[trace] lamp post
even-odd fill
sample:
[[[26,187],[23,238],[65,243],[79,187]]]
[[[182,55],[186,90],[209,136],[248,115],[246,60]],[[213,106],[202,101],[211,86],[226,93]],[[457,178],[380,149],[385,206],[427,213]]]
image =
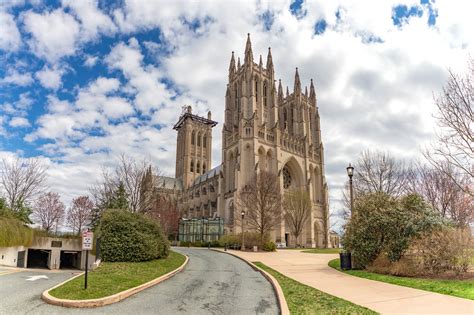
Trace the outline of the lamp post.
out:
[[[353,184],[352,180],[354,168],[349,162],[349,166],[346,168],[349,179],[350,197],[350,202],[351,216],[352,218],[353,210]]]
[[[241,249],[242,251],[245,250],[244,241],[244,221],[245,211],[242,210],[241,212],[242,226],[242,236]]]

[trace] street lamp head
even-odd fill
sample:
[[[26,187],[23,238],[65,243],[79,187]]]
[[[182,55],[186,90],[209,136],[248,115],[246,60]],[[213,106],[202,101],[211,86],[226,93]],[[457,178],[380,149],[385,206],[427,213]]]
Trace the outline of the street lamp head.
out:
[[[348,178],[352,178],[353,176],[354,167],[349,163],[349,166],[346,168],[348,176],[350,177]]]
[[[242,210],[241,213],[242,218],[244,218],[245,213],[246,212]]]

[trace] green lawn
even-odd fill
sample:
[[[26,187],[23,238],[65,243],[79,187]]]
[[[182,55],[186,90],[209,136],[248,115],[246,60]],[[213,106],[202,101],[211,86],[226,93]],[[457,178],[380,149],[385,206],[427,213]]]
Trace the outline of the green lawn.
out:
[[[254,262],[254,264],[266,271],[276,278],[282,289],[286,299],[291,314],[377,314],[376,312],[361,306],[354,304],[350,302],[328,294],[311,287],[303,284],[287,277],[265,265],[260,262]]]
[[[53,296],[59,298],[76,300],[100,298],[114,294],[142,284],[150,281],[175,269],[182,265],[185,260],[185,256],[175,252],[171,251],[167,258],[144,262],[104,262],[96,269],[88,274],[88,289],[84,289],[84,275],[80,276],[49,292]]]
[[[304,253],[308,253],[325,254],[337,254],[341,252],[341,249],[337,248],[315,248],[313,249],[303,250]]]
[[[419,278],[401,277],[388,275],[384,275],[362,270],[345,270],[344,272],[351,275],[363,278],[409,287],[458,297],[474,300],[474,281],[470,280],[449,280],[431,279]],[[340,263],[339,259],[333,259],[328,264],[329,266],[340,271]]]

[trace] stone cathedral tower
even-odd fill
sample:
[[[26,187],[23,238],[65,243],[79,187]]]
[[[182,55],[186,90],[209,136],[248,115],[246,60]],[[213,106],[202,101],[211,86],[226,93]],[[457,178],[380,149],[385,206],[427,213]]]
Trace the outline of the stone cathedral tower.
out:
[[[184,189],[190,187],[196,178],[205,173],[211,168],[212,136],[212,128],[218,123],[211,120],[211,112],[208,112],[208,119],[193,114],[191,106],[187,106],[184,111],[179,120],[175,125],[173,129],[178,131],[177,139],[176,162],[176,177],[183,185]]]
[[[185,110],[174,127],[178,132],[176,166],[176,178],[167,178],[167,183],[173,183],[173,187],[182,187],[182,193],[178,205],[186,219],[197,218],[219,218],[223,220],[225,233],[241,233],[241,226],[235,218],[241,213],[235,206],[237,197],[242,188],[252,180],[257,173],[263,170],[274,173],[277,177],[281,192],[294,189],[305,190],[309,193],[312,203],[312,210],[299,240],[292,239],[289,228],[282,219],[272,232],[272,240],[278,243],[284,243],[288,246],[300,244],[306,247],[320,247],[327,246],[328,238],[328,197],[327,186],[324,174],[324,151],[321,138],[320,121],[314,84],[312,79],[308,88],[302,86],[297,67],[295,73],[292,91],[287,87],[283,89],[281,80],[276,81],[273,59],[270,47],[267,54],[265,66],[261,55],[256,63],[254,59],[250,37],[248,35],[243,62],[232,53],[229,68],[225,96],[225,119],[222,131],[222,163],[211,170],[211,149],[212,129],[217,123],[212,121],[209,113],[207,119],[193,114],[190,106]]]
[[[225,122],[222,133],[223,180],[220,189],[219,209],[221,209],[229,232],[240,232],[233,222],[237,211],[234,206],[238,192],[250,181],[259,170],[265,170],[277,174],[282,192],[291,189],[303,189],[309,192],[313,205],[313,210],[303,233],[303,237],[297,242],[309,247],[323,246],[327,239],[328,200],[327,185],[324,176],[324,162],[316,94],[312,80],[309,89],[302,89],[298,69],[296,68],[292,93],[287,87],[285,93],[279,80],[277,89],[272,55],[269,47],[265,67],[261,55],[257,64],[254,60],[250,36],[247,37],[243,65],[238,58],[237,65],[233,52],[231,58],[225,100]],[[291,238],[288,228],[283,220],[272,235],[276,242],[296,243]]]

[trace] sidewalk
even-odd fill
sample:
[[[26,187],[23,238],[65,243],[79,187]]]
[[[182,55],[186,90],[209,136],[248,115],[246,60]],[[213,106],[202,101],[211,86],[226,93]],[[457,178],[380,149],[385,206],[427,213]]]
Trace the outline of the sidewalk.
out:
[[[295,250],[283,250],[270,253],[256,252],[244,252],[229,250],[234,254],[252,262],[258,261],[295,280],[330,294],[366,307],[383,314],[474,314],[474,301],[406,287],[361,278],[345,274],[330,267],[326,263],[339,256],[334,254],[315,254],[305,253]]]

